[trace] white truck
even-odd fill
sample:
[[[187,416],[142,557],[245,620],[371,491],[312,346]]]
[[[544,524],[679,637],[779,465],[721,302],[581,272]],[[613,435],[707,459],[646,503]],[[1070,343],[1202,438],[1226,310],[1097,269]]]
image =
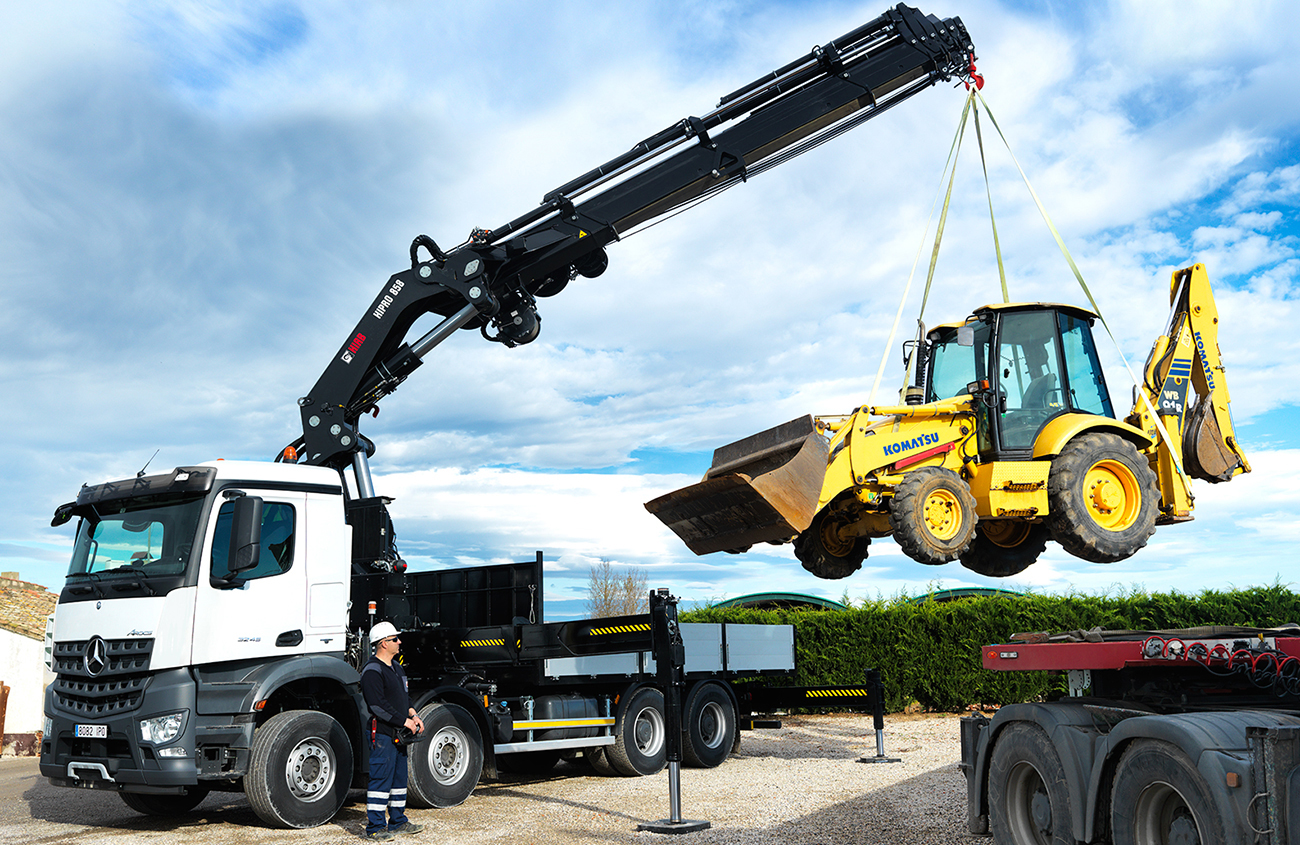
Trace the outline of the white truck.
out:
[[[429,737],[412,753],[411,803],[448,807],[465,799],[481,776],[503,766],[541,768],[580,748],[599,770],[630,775],[656,771],[664,761],[663,697],[647,667],[651,623],[645,616],[546,624],[542,620],[540,558],[528,565],[410,574],[398,551],[386,499],[376,494],[368,463],[376,447],[358,431],[359,420],[400,384],[436,345],[464,328],[511,347],[533,341],[540,330],[537,299],[557,294],[577,276],[597,277],[608,265],[605,247],[635,227],[663,218],[838,135],[942,80],[971,77],[974,55],[960,18],[938,19],[902,5],[727,96],[706,116],[687,118],[547,195],[540,207],[445,252],[423,234],[411,243],[411,267],[390,277],[300,405],[302,434],[270,463],[219,461],[93,485],[56,511],[55,526],[79,519],[72,563],[54,616],[54,681],[47,694],[40,772],[57,785],[116,790],[130,807],[149,814],[185,813],[213,789],[243,790],[257,814],[272,826],[303,827],[324,823],[338,811],[351,787],[365,785],[367,719],[356,672],[370,649],[364,633],[377,618],[404,628],[405,667]],[[787,630],[707,626],[686,635],[685,758],[700,765],[717,765],[732,749],[738,723],[761,708],[761,695],[733,689],[731,678],[792,671],[791,633]],[[418,317],[433,313],[444,319],[411,344],[404,339]]]

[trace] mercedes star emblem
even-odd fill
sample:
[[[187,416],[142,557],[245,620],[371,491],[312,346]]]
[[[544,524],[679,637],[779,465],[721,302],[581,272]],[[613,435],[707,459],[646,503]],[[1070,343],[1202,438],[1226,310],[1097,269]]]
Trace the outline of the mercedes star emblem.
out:
[[[96,635],[88,641],[83,662],[86,672],[92,676],[97,676],[107,668],[108,663],[106,642],[100,637]]]

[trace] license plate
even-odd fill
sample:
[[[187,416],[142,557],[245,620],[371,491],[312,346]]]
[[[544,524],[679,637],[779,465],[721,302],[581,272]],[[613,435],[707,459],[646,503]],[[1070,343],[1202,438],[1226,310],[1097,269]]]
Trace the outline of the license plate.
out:
[[[79,738],[107,738],[108,734],[108,728],[104,725],[75,725],[75,736]]]

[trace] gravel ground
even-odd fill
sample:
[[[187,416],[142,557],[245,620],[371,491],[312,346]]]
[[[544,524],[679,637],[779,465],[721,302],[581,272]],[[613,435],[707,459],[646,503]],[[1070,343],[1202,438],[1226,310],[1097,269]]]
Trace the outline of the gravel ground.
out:
[[[644,778],[604,778],[582,765],[563,763],[547,778],[511,777],[480,785],[467,803],[453,809],[409,811],[411,819],[427,826],[418,840],[463,843],[641,843],[661,841],[714,845],[893,843],[900,845],[975,842],[965,831],[965,781],[958,768],[960,746],[956,716],[893,716],[886,721],[885,752],[901,763],[863,764],[857,758],[876,753],[870,718],[856,715],[786,717],[783,729],[745,732],[739,752],[717,769],[682,769],[682,816],[710,821],[711,829],[672,838],[636,830],[637,825],[669,817],[667,772]],[[264,828],[240,794],[214,794],[182,821],[142,817],[127,809],[115,795],[53,788],[39,777],[34,759],[6,759],[0,763],[0,843],[122,843],[126,842],[315,843],[355,841],[364,828],[363,793],[357,792],[332,823],[308,831],[281,831]]]

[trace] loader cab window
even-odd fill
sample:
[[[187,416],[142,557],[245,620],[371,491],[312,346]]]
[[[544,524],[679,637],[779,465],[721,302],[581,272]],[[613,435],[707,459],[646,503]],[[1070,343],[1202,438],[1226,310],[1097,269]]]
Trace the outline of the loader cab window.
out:
[[[935,331],[930,352],[930,369],[926,402],[933,402],[965,394],[967,386],[976,378],[976,355],[970,346],[961,346],[958,341],[958,331],[954,328]]]
[[[265,501],[262,512],[261,549],[258,565],[251,570],[239,574],[240,580],[246,581],[275,576],[288,571],[294,561],[295,509],[291,504]],[[221,505],[217,518],[211,560],[211,576],[218,579],[228,577],[231,573],[229,558],[229,542],[234,509],[234,502],[227,501]]]
[[[1032,450],[1037,433],[1048,419],[1066,410],[1064,373],[1056,340],[1057,332],[1056,313],[1052,311],[1026,311],[1004,313],[1000,321],[997,372],[1001,410],[999,422],[1001,451]]]
[[[1068,380],[1068,400],[1072,410],[1110,417],[1115,416],[1092,334],[1089,322],[1074,316],[1062,313],[1058,315]]]

